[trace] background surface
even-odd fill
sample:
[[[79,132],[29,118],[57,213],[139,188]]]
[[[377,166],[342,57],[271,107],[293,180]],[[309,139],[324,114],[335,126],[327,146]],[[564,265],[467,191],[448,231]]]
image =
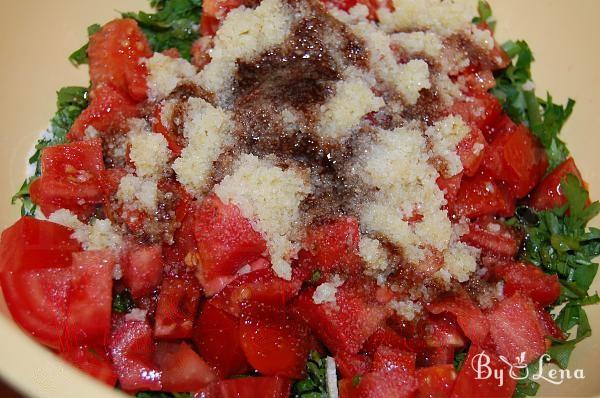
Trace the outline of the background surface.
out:
[[[87,85],[86,68],[74,69],[67,60],[68,55],[85,41],[87,26],[93,23],[103,23],[117,16],[117,11],[139,10],[148,6],[145,0],[61,0],[57,1],[21,0],[17,2],[3,2],[3,22],[0,26],[0,53],[4,56],[0,68],[0,86],[4,91],[0,101],[0,229],[8,226],[18,218],[18,208],[9,206],[9,199],[23,181],[26,156],[40,132],[46,128],[55,108],[55,90],[66,85]],[[575,111],[563,134],[585,178],[590,184],[593,198],[600,198],[600,135],[597,130],[600,126],[600,24],[596,21],[600,11],[600,0],[490,0],[499,23],[497,33],[498,40],[527,39],[537,59],[533,70],[540,97],[548,90],[562,103],[570,96],[578,101]],[[121,397],[60,362],[49,352],[35,344],[4,317],[0,315],[0,375],[28,396],[50,398]],[[540,396],[600,396],[600,379],[597,364],[600,357],[600,305],[588,310],[595,336],[576,346],[571,367],[585,369],[586,380],[566,381],[561,387],[543,385]],[[0,397],[13,398],[7,387],[0,385]]]

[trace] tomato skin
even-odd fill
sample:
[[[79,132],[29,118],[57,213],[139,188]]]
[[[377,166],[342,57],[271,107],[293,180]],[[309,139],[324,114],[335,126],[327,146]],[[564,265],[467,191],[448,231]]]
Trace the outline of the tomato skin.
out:
[[[529,202],[532,207],[537,210],[547,210],[563,206],[568,202],[562,191],[561,184],[569,174],[576,176],[585,188],[586,185],[572,157],[570,157],[552,171],[549,175],[545,177],[531,195]]]
[[[451,204],[449,209],[453,216],[458,218],[463,217],[474,218],[487,215],[505,214],[511,211],[514,206],[514,199],[510,199],[506,196],[505,189],[490,178],[482,174],[478,174],[470,178],[463,178],[456,200]]]
[[[242,374],[250,369],[241,347],[240,338],[239,323],[238,319],[210,304],[206,302],[195,324],[192,339],[201,356],[215,371],[220,378],[224,378],[238,374]]]
[[[197,391],[205,387],[209,384],[217,380],[215,373],[205,361],[185,342],[178,343],[162,342],[158,344],[154,355],[155,361],[161,370],[161,377],[162,387],[164,391]]]
[[[77,347],[69,351],[60,353],[61,358],[69,362],[82,371],[111,387],[114,387],[117,381],[117,376],[111,361],[105,353],[93,348],[85,346]]]
[[[427,306],[428,311],[434,314],[439,314],[445,312],[453,314],[456,318],[459,325],[467,338],[468,338],[475,344],[482,344],[485,340],[490,330],[490,326],[485,316],[472,300],[464,293],[442,298],[433,302]]]
[[[91,126],[101,133],[111,135],[121,133],[127,130],[127,119],[140,116],[140,112],[136,105],[126,96],[120,93],[112,87],[107,85],[96,87],[92,96],[89,106],[80,114],[67,134],[67,139],[71,141],[84,140],[86,129]]]
[[[509,376],[510,370],[508,366],[501,361],[495,353],[488,351],[482,349],[476,345],[472,345],[457,377],[453,387],[451,397],[454,398],[478,398],[482,397],[505,398],[511,398],[516,387],[517,381]],[[472,365],[473,361],[477,362],[477,355],[481,354],[486,355],[490,360],[488,365],[492,371],[502,372],[502,380],[500,381],[494,377],[482,378],[477,378],[477,373]]]
[[[225,204],[214,194],[205,198],[196,211],[195,218],[196,222],[195,235],[204,279],[208,281],[218,277],[233,276],[242,266],[260,258],[267,249],[266,243],[260,234],[253,229],[250,221],[243,217],[239,208],[232,204]]]
[[[123,273],[123,280],[134,298],[138,298],[151,293],[161,282],[163,268],[162,249],[160,245],[144,246],[135,244],[131,244],[126,250],[125,257],[122,265]]]
[[[185,339],[192,337],[193,324],[200,302],[200,297],[202,292],[197,280],[193,277],[166,277],[162,283],[155,316],[155,323],[154,334],[157,339]]]
[[[307,326],[297,317],[287,312],[284,308],[270,306],[263,303],[254,303],[245,305],[242,312],[240,322],[240,339],[242,348],[249,363],[262,374],[270,376],[280,376],[296,379],[303,377],[307,357],[312,349],[316,348],[316,344]]]
[[[313,331],[327,347],[332,352],[345,351],[351,353],[357,353],[363,344],[382,324],[387,315],[387,311],[383,305],[369,301],[369,288],[366,283],[363,287],[352,286],[348,282],[337,289],[335,306],[331,303],[315,304],[313,300],[314,289],[309,289],[300,294],[293,305],[295,310],[311,327]]]
[[[454,383],[457,377],[457,374],[452,364],[445,365],[440,365],[417,369],[416,376],[419,388],[418,389],[417,398],[449,398],[451,394]]]
[[[40,206],[46,216],[60,208],[65,208],[73,211],[78,214],[87,214],[93,205],[102,203],[103,197],[99,176],[104,169],[101,140],[95,139],[86,141],[70,143],[46,148],[41,153],[42,176],[33,182],[30,191],[32,201]]]
[[[58,224],[29,217],[21,217],[16,223],[3,231],[0,240],[0,272],[4,273],[10,271],[42,268],[69,267],[72,262],[71,254],[81,250],[81,244],[71,237],[73,230]]]
[[[155,348],[152,336],[152,330],[150,326],[146,321],[132,320],[122,320],[115,327],[113,331],[109,347],[112,360],[115,366],[121,388],[125,391],[130,392],[135,392],[143,390],[154,391],[162,390],[161,377],[161,373],[153,360]]]
[[[511,296],[517,292],[521,292],[537,303],[543,306],[548,306],[552,304],[559,298],[561,289],[557,274],[549,275],[533,264],[511,263],[506,265],[495,267],[495,273],[499,275],[504,281],[504,292],[505,296]]]
[[[289,398],[292,384],[290,380],[280,377],[268,377],[263,376],[259,377],[251,377],[232,379],[220,381],[209,386],[201,391],[195,396],[205,398],[253,398],[257,397],[274,398]]]
[[[113,86],[136,102],[140,102],[146,99],[148,87],[146,82],[147,70],[141,59],[152,56],[152,51],[146,38],[134,19],[117,19],[106,24],[96,33],[90,37],[88,52],[89,57],[90,77],[93,91],[99,86],[108,85]]]
[[[301,282],[292,281],[288,281],[278,278],[270,268],[263,268],[238,277],[227,285],[224,289],[215,295],[210,301],[211,304],[235,316],[239,316],[241,312],[243,303],[263,303],[278,307],[282,307],[297,294],[301,286]]]
[[[484,218],[469,224],[469,232],[461,237],[461,241],[471,246],[481,249],[485,252],[503,257],[512,258],[517,254],[520,246],[520,242],[517,238],[515,233],[510,228],[503,224],[492,219]]]
[[[317,269],[324,273],[331,273],[339,271],[347,273],[358,272],[361,268],[362,263],[360,258],[358,245],[360,238],[360,234],[358,222],[355,218],[347,217],[333,220],[325,224],[309,230],[305,242],[304,246],[307,250],[309,255],[304,261],[308,261],[314,269]]]
[[[516,361],[524,352],[524,362],[529,363],[545,353],[546,349],[544,337],[544,331],[539,319],[534,305],[530,298],[525,296],[522,293],[518,292],[513,295],[499,302],[488,314],[488,319],[490,326],[490,335],[492,340],[495,345],[497,353],[505,357],[511,361]]]
[[[110,335],[112,303],[113,270],[115,262],[114,254],[108,250],[104,251],[86,251],[73,254],[72,272],[73,276],[68,296],[65,331],[65,340],[73,340],[77,345],[81,344],[104,347]],[[66,341],[67,345],[71,341]]]

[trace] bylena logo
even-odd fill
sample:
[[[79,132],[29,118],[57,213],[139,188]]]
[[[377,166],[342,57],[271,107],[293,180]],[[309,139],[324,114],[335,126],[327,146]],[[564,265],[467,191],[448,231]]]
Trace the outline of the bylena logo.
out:
[[[521,380],[530,379],[534,381],[542,380],[557,385],[562,384],[565,380],[576,379],[585,379],[585,377],[583,369],[576,369],[572,371],[568,369],[544,369],[544,363],[550,361],[550,356],[546,353],[539,358],[536,371],[530,374],[530,368],[525,361],[525,353],[523,353],[513,362],[509,361],[505,356],[499,356],[500,360],[509,367],[492,366],[490,356],[485,352],[480,352],[472,357],[471,364],[472,369],[476,372],[476,379],[481,380],[493,379],[497,381],[499,386],[503,386],[507,377],[517,380]]]

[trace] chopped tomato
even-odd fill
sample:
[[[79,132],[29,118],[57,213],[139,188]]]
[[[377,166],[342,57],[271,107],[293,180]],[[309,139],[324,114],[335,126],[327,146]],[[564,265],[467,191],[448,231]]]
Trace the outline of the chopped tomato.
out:
[[[519,125],[514,132],[498,136],[486,149],[484,161],[482,167],[483,172],[499,181],[503,181],[515,197],[521,198],[527,195],[537,184],[545,173],[548,166],[548,161],[545,151],[537,139],[524,125]]]
[[[552,275],[546,274],[543,270],[533,264],[511,263],[503,266],[495,267],[495,271],[505,282],[503,291],[505,296],[510,296],[517,292],[521,292],[529,297],[534,301],[543,306],[547,306],[552,304],[557,300],[560,295],[561,287],[557,275]]]
[[[30,194],[33,202],[39,205],[43,212],[47,215],[60,208],[70,209],[79,214],[83,214],[89,211],[90,206],[101,203],[104,197],[100,184],[100,174],[104,169],[101,140],[94,139],[49,147],[44,149],[41,156],[42,176],[34,181],[30,188]]]
[[[449,178],[439,177],[436,182],[440,190],[444,191],[445,198],[449,204],[454,203],[457,197],[463,177],[463,172]]]
[[[396,349],[415,351],[414,344],[403,336],[400,335],[391,328],[387,326],[381,326],[368,338],[361,350],[372,355],[376,352],[378,348],[382,346],[389,347]]]
[[[504,224],[488,218],[484,218],[469,224],[469,232],[461,237],[461,240],[471,246],[476,247],[490,254],[494,254],[499,256],[512,258],[516,255],[519,249],[520,243],[515,234],[511,229]]]
[[[451,394],[454,383],[457,377],[457,374],[452,364],[448,364],[446,365],[441,365],[421,368],[416,371],[416,375],[418,386],[417,398],[449,398]]]
[[[259,302],[282,307],[296,295],[300,289],[301,283],[293,281],[287,281],[277,277],[270,268],[264,268],[238,277],[212,298],[209,303],[235,316],[239,316],[243,302]]]
[[[274,398],[289,398],[291,390],[291,380],[280,377],[262,377],[246,377],[220,381],[209,386],[201,391],[197,396],[204,398],[253,398],[257,397]]]
[[[411,352],[384,346],[380,346],[375,352],[372,365],[372,372],[402,370],[403,374],[414,375],[416,364],[416,354]]]
[[[142,245],[132,244],[126,250],[124,261],[122,262],[123,278],[124,283],[129,289],[134,298],[140,297],[150,293],[156,289],[161,281],[163,268],[162,249],[160,245],[144,246]]]
[[[96,33],[90,37],[88,50],[90,75],[93,90],[100,86],[111,85],[138,103],[146,99],[148,87],[146,81],[147,72],[145,63],[141,62],[143,58],[152,57],[152,51],[146,38],[134,19],[117,19],[106,24]]]
[[[335,304],[328,302],[321,304],[316,304],[313,300],[314,289],[309,289],[300,294],[294,305],[298,314],[304,318],[311,327],[313,331],[334,354],[339,351],[357,353],[363,344],[382,324],[387,315],[387,311],[384,306],[369,299],[369,291],[373,292],[366,282],[364,286],[353,286],[348,282],[337,289]]]
[[[97,346],[105,346],[110,334],[111,325],[113,270],[115,259],[112,251],[107,250],[103,251],[86,251],[73,254],[72,277],[68,298],[64,341],[67,345],[72,341],[76,343]]]
[[[361,261],[358,246],[360,235],[358,221],[354,218],[347,217],[334,220],[328,223],[309,230],[305,242],[304,247],[308,250],[309,254],[305,261],[310,262],[313,268],[325,273],[338,272],[350,273],[359,271],[361,268]]]
[[[163,339],[183,339],[192,337],[193,323],[197,312],[200,301],[200,297],[202,292],[197,280],[193,277],[166,277],[162,283],[155,316],[155,324],[154,333],[156,338]]]
[[[195,218],[196,223],[195,232],[203,277],[206,281],[225,276],[233,276],[242,266],[260,258],[267,249],[266,243],[260,234],[252,228],[250,221],[245,218],[238,207],[232,204],[225,204],[215,195],[210,195],[204,199],[196,211]]]
[[[150,325],[146,321],[130,320],[126,320],[117,325],[113,332],[110,344],[110,349],[112,360],[115,366],[121,388],[125,391],[130,392],[134,392],[146,390],[155,391],[162,389],[161,378],[161,372],[153,361],[153,357],[155,349]]]
[[[552,316],[544,308],[539,305],[536,305],[537,314],[543,329],[545,337],[551,337],[558,340],[565,340],[567,336],[565,334],[559,327],[556,323]]]
[[[247,371],[249,367],[240,343],[240,336],[239,323],[238,319],[212,305],[207,303],[196,321],[192,339],[201,356],[207,363],[213,367],[219,377],[224,378],[238,374],[242,374]]]
[[[467,92],[471,92],[484,93],[488,91],[496,86],[496,82],[492,70],[478,70],[473,67],[469,67],[459,75],[459,82],[463,84]]]
[[[501,301],[492,309],[488,315],[490,327],[490,335],[495,346],[497,353],[514,362],[524,354],[524,363],[529,363],[545,353],[546,349],[544,337],[544,332],[539,320],[535,307],[531,299],[520,293],[517,293]]]
[[[505,214],[514,206],[514,200],[508,198],[502,186],[501,186],[488,177],[478,174],[476,176],[463,179],[455,202],[450,204],[451,213],[456,217],[464,217],[473,218],[486,215]]]
[[[200,25],[200,30],[201,36],[214,36],[219,27],[221,19],[224,19],[228,12],[240,6],[244,2],[241,0],[210,0],[202,2],[202,15]]]
[[[178,343],[160,342],[154,355],[155,361],[161,371],[161,379],[163,391],[197,391],[218,379],[208,364],[185,342]]]
[[[532,194],[529,202],[534,209],[539,210],[545,210],[563,206],[568,202],[562,191],[561,184],[569,174],[577,177],[584,187],[585,185],[580,172],[572,158],[569,158],[553,170],[549,175],[544,178]]]
[[[418,366],[423,367],[429,367],[441,365],[452,364],[454,360],[456,347],[450,346],[443,346],[439,347],[426,347],[417,353],[417,362]]]
[[[471,133],[460,142],[457,147],[457,152],[463,166],[463,172],[465,176],[472,177],[477,173],[484,158],[484,150],[487,143],[481,131],[477,127],[472,127]]]
[[[359,353],[355,354],[339,351],[335,356],[336,367],[342,378],[352,378],[358,375],[359,376],[367,373],[371,370],[372,364],[372,360],[368,355]]]
[[[455,349],[464,347],[467,343],[466,339],[457,322],[453,319],[452,315],[444,313],[439,315],[431,315],[423,319],[419,324],[419,330],[423,330],[419,334],[427,348],[431,349],[450,348]],[[428,350],[428,354],[432,355],[435,351]]]
[[[513,132],[517,129],[517,126],[507,114],[503,113],[495,122],[483,129],[483,133],[486,139],[489,143],[493,142],[497,137],[504,135],[509,134]]]
[[[459,325],[466,336],[475,344],[482,344],[485,340],[489,332],[490,327],[486,318],[482,312],[465,293],[439,299],[430,304],[427,308],[431,313],[438,314],[445,312],[455,316]]]
[[[406,373],[401,369],[396,369],[391,371],[383,371],[367,373],[359,378],[343,379],[339,382],[339,392],[340,398],[406,398],[413,397],[417,389],[417,384],[414,377]]]
[[[198,69],[202,70],[211,60],[210,51],[214,45],[214,38],[209,35],[204,35],[196,40],[193,44],[191,48],[192,62]],[[210,19],[201,18],[203,23],[209,23],[209,26],[201,25],[201,30],[211,30],[214,28],[210,24]]]
[[[127,129],[127,119],[141,115],[138,108],[127,96],[119,92],[112,87],[107,85],[103,85],[96,88],[93,93],[89,106],[81,113],[72,126],[67,135],[67,139],[74,141],[82,140],[85,136],[85,132],[90,126],[94,128],[99,132],[103,134],[115,134],[123,132]]]
[[[184,264],[187,266],[192,266],[196,265],[194,261],[196,256],[196,242],[194,234],[195,225],[194,212],[193,206],[191,205],[182,221],[179,229],[174,233],[174,243],[163,248],[166,263],[173,265],[180,266]]]
[[[317,346],[307,326],[296,316],[279,307],[273,307],[262,303],[245,305],[241,315],[240,326],[240,335],[241,345],[248,361],[254,369],[265,375],[274,376],[282,376],[297,379],[302,377],[309,352]]]
[[[506,398],[511,398],[516,387],[517,382],[514,378],[510,377],[511,368],[500,360],[496,354],[492,352],[483,350],[476,345],[472,345],[456,379],[452,391],[451,398],[479,398],[483,397]],[[478,377],[477,369],[479,369],[481,377]]]
[[[449,113],[461,116],[465,122],[476,127],[481,130],[493,124],[502,113],[502,107],[498,99],[494,96],[486,92],[481,93],[477,93],[463,101],[459,101],[454,103]]]
[[[112,363],[108,357],[104,352],[85,346],[81,346],[68,351],[60,353],[61,357],[92,377],[112,387],[114,387],[117,381],[117,376]]]
[[[171,120],[162,120],[161,117],[164,105],[159,103],[155,108],[154,113],[154,122],[152,126],[153,131],[164,136],[167,141],[169,149],[173,152],[173,156],[177,157],[181,156],[181,152],[186,145],[185,139],[182,134],[176,134],[176,128]]]

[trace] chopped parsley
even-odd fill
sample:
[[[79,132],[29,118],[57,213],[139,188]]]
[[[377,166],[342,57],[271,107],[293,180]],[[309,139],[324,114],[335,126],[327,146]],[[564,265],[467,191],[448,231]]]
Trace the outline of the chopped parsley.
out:
[[[89,60],[87,52],[89,43],[87,43],[71,54],[68,59],[74,66],[78,66],[83,64],[87,64]],[[98,24],[92,24],[87,29],[88,37],[90,37],[101,29],[101,26]]]
[[[114,295],[113,302],[113,311],[119,313],[128,313],[135,307],[135,303],[131,294],[129,290],[126,289]]]
[[[35,171],[34,175],[26,179],[19,190],[12,198],[13,205],[19,200],[21,201],[21,214],[24,216],[33,216],[37,207],[32,202],[29,193],[30,183],[41,174],[41,161],[40,163],[41,152],[45,147],[61,144],[66,142],[66,135],[75,120],[88,105],[88,88],[71,86],[60,89],[57,94],[57,111],[50,122],[50,126],[45,135],[35,144],[35,151],[29,160],[29,164],[35,165]]]
[[[483,0],[479,0],[478,7],[478,12],[479,16],[474,18],[472,22],[477,25],[484,24],[488,26],[494,32],[496,25],[496,21],[492,14],[492,10],[490,5],[487,1]]]
[[[202,0],[174,0],[162,1],[152,0],[151,5],[156,9],[156,13],[134,12],[121,13],[124,18],[132,18],[137,21],[148,39],[152,48],[156,52],[160,52],[172,48],[176,48],[182,57],[189,60],[191,57],[191,47],[194,41],[199,37],[198,26],[202,9]]]
[[[325,358],[321,358],[316,351],[312,351],[309,356],[306,366],[307,375],[305,379],[295,382],[292,391],[292,397],[297,398],[328,398],[326,375],[326,362]]]

